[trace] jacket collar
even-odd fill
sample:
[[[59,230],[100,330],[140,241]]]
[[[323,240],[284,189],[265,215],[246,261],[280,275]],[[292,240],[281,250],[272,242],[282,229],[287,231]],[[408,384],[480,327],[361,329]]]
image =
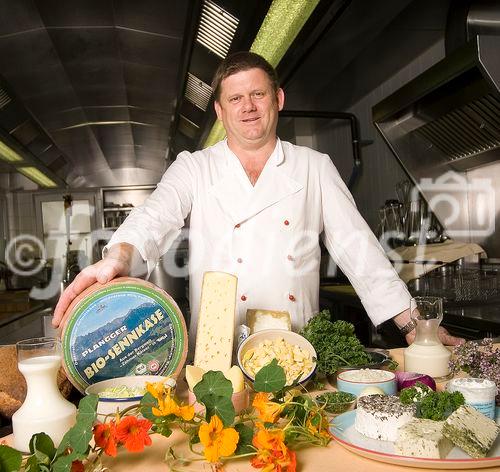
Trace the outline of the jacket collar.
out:
[[[303,185],[287,175],[286,166],[283,165],[290,156],[286,156],[281,142],[278,138],[276,147],[254,187],[249,182],[243,168],[237,158],[224,143],[224,151],[226,155],[226,169],[222,178],[211,187],[209,192],[216,197],[222,208],[235,224],[242,223],[269,207],[302,189]]]

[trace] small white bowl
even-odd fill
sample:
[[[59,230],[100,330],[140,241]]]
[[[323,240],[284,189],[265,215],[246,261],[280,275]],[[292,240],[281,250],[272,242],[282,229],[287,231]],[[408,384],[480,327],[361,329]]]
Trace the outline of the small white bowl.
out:
[[[310,352],[312,360],[312,369],[308,372],[304,372],[300,379],[300,384],[304,384],[309,380],[316,370],[316,359],[317,355],[315,350],[311,343],[304,337],[294,332],[280,329],[269,329],[260,331],[251,335],[240,344],[237,354],[237,361],[245,376],[252,382],[254,381],[254,377],[243,367],[242,359],[245,353],[250,349],[255,348],[262,342],[266,340],[271,340],[282,338],[288,343],[292,345],[296,345]]]
[[[89,386],[85,390],[86,394],[98,394],[108,388],[122,386],[131,387],[146,387],[146,382],[154,383],[169,379],[166,384],[175,388],[175,379],[171,377],[152,375],[145,375],[143,376],[130,376],[114,378],[98,382]],[[141,396],[118,398],[109,398],[99,397],[97,412],[100,415],[107,415],[116,413],[117,409],[122,410],[140,402],[142,395]]]

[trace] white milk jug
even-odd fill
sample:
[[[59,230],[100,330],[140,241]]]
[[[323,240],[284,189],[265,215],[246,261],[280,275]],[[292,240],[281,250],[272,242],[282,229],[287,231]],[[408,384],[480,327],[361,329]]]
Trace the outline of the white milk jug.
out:
[[[27,396],[22,406],[13,414],[12,423],[14,438],[14,448],[24,452],[28,452],[30,439],[34,434],[43,432],[50,436],[57,448],[65,433],[75,424],[77,408],[64,398],[57,387],[57,374],[62,361],[60,340],[53,338],[33,338],[16,343],[18,362],[18,368],[25,378],[27,383]]]

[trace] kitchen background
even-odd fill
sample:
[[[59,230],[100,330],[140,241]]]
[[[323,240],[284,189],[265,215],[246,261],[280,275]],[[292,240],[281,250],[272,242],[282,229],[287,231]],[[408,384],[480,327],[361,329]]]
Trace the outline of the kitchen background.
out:
[[[248,48],[272,2],[202,1],[189,2],[149,0],[144,2],[110,1],[0,1],[4,18],[0,22],[0,84],[9,101],[0,108],[0,137],[22,154],[28,154],[59,186],[55,189],[43,189],[7,164],[0,164],[0,262],[7,244],[20,235],[33,235],[46,243],[48,268],[59,273],[59,279],[69,280],[79,268],[96,259],[112,230],[150,191],[179,150],[200,148],[209,134],[214,118],[206,86],[220,57],[203,44],[203,38],[195,35],[204,8],[223,8],[239,21],[230,51]],[[397,199],[396,184],[418,178],[400,162],[374,125],[373,107],[445,58],[453,32],[450,25],[461,24],[465,32],[467,12],[474,7],[493,15],[493,2],[438,0],[321,0],[278,66],[286,96],[285,110],[352,113],[359,122],[361,168],[351,189],[360,211],[375,232],[380,224],[379,208],[388,200]],[[329,154],[347,183],[353,171],[353,149],[351,131],[345,119],[282,117],[278,134],[283,138]],[[341,287],[341,291],[322,289],[322,305],[331,308],[334,315],[355,321],[360,334],[368,343],[381,344],[401,342],[394,333],[372,330],[355,295],[345,292],[345,283],[327,259],[322,273],[326,287]],[[448,325],[457,333],[471,337],[499,333],[500,312],[462,305],[448,309]],[[495,271],[500,252],[495,238],[476,240],[470,233],[454,239],[467,243],[484,243],[488,258],[483,253],[481,270]],[[51,276],[44,265],[41,271],[26,278],[9,274],[7,284],[16,289],[46,286]],[[154,277],[185,306],[186,279],[165,277],[165,271],[158,270]],[[493,177],[494,187],[499,179],[500,165],[494,162],[461,174]],[[163,258],[171,267],[185,264],[187,257],[185,241],[180,241],[172,253]],[[1,332],[9,333],[0,342],[12,341],[18,331],[27,329],[18,317]],[[66,251],[67,230],[64,207],[71,195],[71,254]],[[38,249],[28,250],[27,263],[38,264],[42,255]],[[458,259],[459,264],[478,264],[478,256]],[[18,121],[6,112],[15,103]],[[468,214],[470,204],[466,194],[462,210]],[[21,249],[26,241],[20,238],[15,247]],[[38,327],[39,319],[34,316],[30,324]],[[197,83],[199,95],[189,93]],[[55,151],[50,158],[43,152]],[[36,308],[51,312],[36,303]]]

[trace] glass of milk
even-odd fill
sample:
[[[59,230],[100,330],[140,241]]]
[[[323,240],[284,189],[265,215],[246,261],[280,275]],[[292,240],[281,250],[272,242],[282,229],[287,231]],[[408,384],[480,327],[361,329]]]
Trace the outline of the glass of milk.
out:
[[[23,452],[29,452],[29,443],[32,436],[37,433],[43,432],[50,436],[57,448],[65,433],[76,423],[76,407],[65,399],[59,391],[57,383],[57,374],[62,362],[61,345],[60,339],[44,337],[24,340],[16,344],[19,370],[26,379],[27,387],[27,394],[24,403],[14,414],[12,418],[12,423],[14,438],[14,447]]]

